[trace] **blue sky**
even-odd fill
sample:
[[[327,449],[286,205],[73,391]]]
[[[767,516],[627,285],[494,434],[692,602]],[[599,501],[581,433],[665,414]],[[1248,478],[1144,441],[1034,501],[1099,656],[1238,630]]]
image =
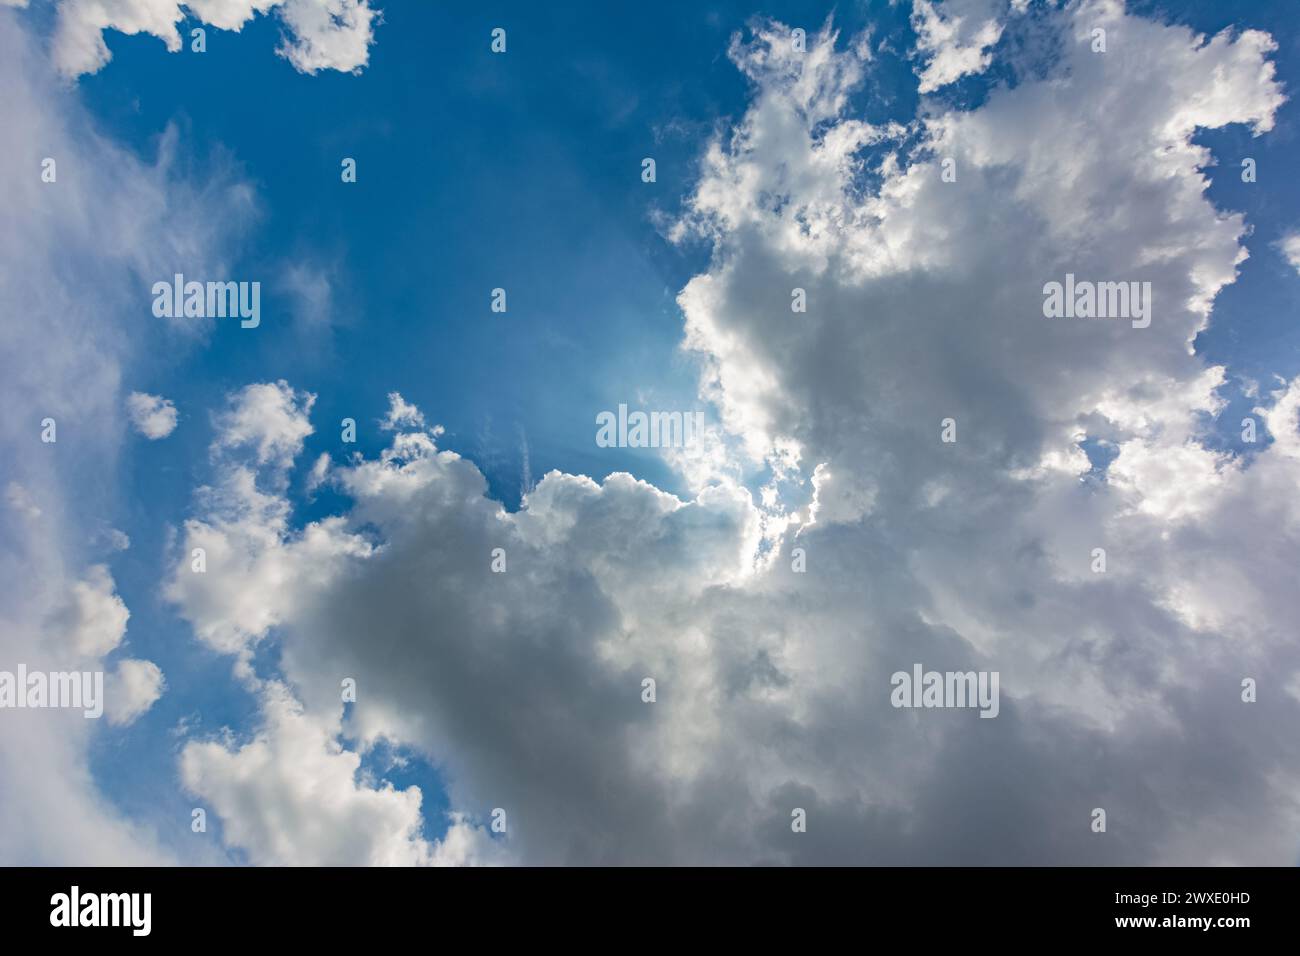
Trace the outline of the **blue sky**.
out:
[[[82,104],[100,134],[152,164],[170,127],[175,129],[173,176],[186,181],[247,184],[252,205],[225,251],[229,277],[262,281],[262,324],[254,331],[220,320],[204,338],[161,337],[136,351],[122,369],[122,389],[166,396],[179,408],[180,425],[164,442],[128,434],[113,469],[101,477],[115,492],[71,506],[78,523],[122,529],[132,545],[106,559],[131,619],[122,653],[155,661],[166,676],[167,692],[135,723],[99,733],[90,751],[90,769],[107,802],[129,819],[186,818],[196,800],[181,787],[176,761],[186,738],[230,728],[245,741],[259,726],[258,702],[231,673],[230,659],[197,642],[183,613],[162,595],[182,522],[195,513],[195,488],[213,481],[213,417],[243,385],[280,380],[318,396],[290,492],[295,527],[350,507],[338,487],[308,493],[304,464],[327,452],[341,465],[353,450],[373,460],[392,438],[378,427],[394,390],[446,429],[437,444],[472,459],[507,510],[519,509],[522,486],[553,470],[596,478],[621,470],[687,498],[694,491],[666,459],[646,450],[596,448],[594,414],[622,403],[718,412],[698,394],[699,359],[681,350],[684,317],[676,296],[720,261],[711,241],[670,242],[664,235],[702,179],[701,158],[713,137],[734,127],[754,101],[754,88],[727,55],[729,40],[758,14],[814,33],[832,15],[843,40],[869,28],[876,53],[865,82],[852,91],[848,113],[877,124],[914,122],[920,109],[978,109],[995,90],[1020,82],[1007,64],[1018,42],[1010,29],[992,49],[993,67],[950,83],[924,102],[917,90],[917,32],[908,3],[672,3],[653,6],[501,3],[470,11],[410,0],[386,4],[364,70],[306,75],[272,52],[286,29],[278,19],[258,15],[238,33],[208,28],[206,53],[168,52],[156,36],[105,33],[112,60],[61,94]],[[1250,257],[1217,298],[1211,323],[1195,344],[1204,362],[1227,366],[1226,408],[1209,428],[1205,446],[1244,454],[1238,423],[1260,399],[1242,394],[1242,381],[1261,382],[1263,394],[1300,373],[1300,277],[1274,244],[1300,224],[1300,178],[1293,175],[1300,102],[1293,97],[1277,108],[1272,131],[1257,137],[1241,122],[1195,134],[1215,155],[1207,196],[1218,209],[1244,213]],[[1213,34],[1226,27],[1263,29],[1276,39],[1276,78],[1287,94],[1300,87],[1300,32],[1291,2],[1134,2],[1128,13]],[[362,767],[401,788],[420,785],[425,839],[442,838],[454,807],[443,774],[412,747],[398,744],[367,752]],[[14,14],[31,34],[47,38],[56,26],[50,3]],[[269,639],[254,658],[263,678],[279,674],[279,646]],[[209,829],[226,859],[243,863],[247,853],[223,840],[221,819],[213,812]],[[745,484],[755,494],[771,472],[763,463],[750,465]],[[339,421],[349,416],[358,422],[356,446],[339,442]],[[1258,183],[1242,184],[1238,166],[1245,155],[1258,161]],[[498,26],[508,29],[508,53],[493,55],[489,33]],[[489,310],[491,289],[507,289],[508,313]],[[340,182],[342,158],[357,159],[358,182]],[[163,832],[162,843],[182,853],[188,831]],[[656,159],[657,182],[641,182],[641,159]]]

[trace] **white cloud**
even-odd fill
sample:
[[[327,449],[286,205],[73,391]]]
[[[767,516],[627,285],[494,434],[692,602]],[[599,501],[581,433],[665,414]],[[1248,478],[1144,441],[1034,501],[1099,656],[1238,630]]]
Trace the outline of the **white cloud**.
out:
[[[123,551],[129,549],[131,542],[129,536],[118,529],[112,528],[107,528],[102,535],[102,540],[110,550],[117,551]]]
[[[103,36],[110,29],[125,34],[147,34],[160,38],[171,53],[182,48],[182,37],[178,26],[187,16],[217,29],[238,31],[255,16],[277,9],[287,30],[277,53],[290,61],[296,69],[309,74],[328,69],[354,73],[365,67],[379,14],[364,0],[169,0],[58,0],[58,18],[53,44],[53,59],[59,70],[69,77],[99,71],[112,57]]]
[[[277,52],[288,59],[299,71],[310,74],[327,69],[349,72],[359,71],[367,64],[369,47],[373,40],[373,29],[380,15],[368,5],[367,0],[286,0],[280,14],[290,32]]]
[[[251,445],[255,450],[254,461],[257,465],[271,464],[280,468],[287,467],[300,451],[304,440],[312,431],[305,414],[316,400],[314,395],[297,396],[283,380],[275,383],[249,385],[234,399],[229,407],[217,420],[218,438],[213,451],[227,452]]]
[[[54,611],[49,623],[49,635],[60,644],[64,651],[79,658],[97,658],[105,655],[118,646],[126,630],[129,613],[124,603],[116,593],[113,580],[106,566],[96,565],[88,569],[84,579],[73,584],[65,601]]]
[[[64,601],[49,615],[44,627],[44,641],[40,654],[53,654],[56,662],[81,669],[103,670],[105,657],[122,645],[130,615],[125,603],[116,592],[114,581],[106,565],[96,565],[88,568],[83,579],[73,584]],[[122,659],[105,681],[104,713],[112,725],[130,724],[156,701],[166,685],[161,669],[150,660]]]
[[[400,393],[395,391],[388,394],[390,406],[384,418],[380,424],[381,430],[390,431],[407,428],[422,429],[426,426],[422,412],[418,408],[404,400]]]
[[[211,804],[223,821],[228,842],[245,850],[254,864],[308,866],[385,865],[459,865],[488,861],[500,855],[485,832],[457,817],[443,841],[426,841],[421,835],[421,792],[417,786],[398,791],[390,784],[359,780],[360,758],[337,743],[338,723],[315,720],[305,714],[284,686],[271,681],[259,689],[264,726],[250,741],[234,749],[219,741],[187,743],[181,755],[181,775],[186,786]]]
[[[1300,232],[1292,232],[1283,237],[1278,244],[1287,262],[1300,273]]]
[[[178,414],[173,402],[162,397],[139,392],[132,392],[127,398],[127,407],[132,423],[140,434],[151,440],[158,440],[166,437],[173,432],[177,424]]]
[[[292,607],[292,594],[284,589],[286,569],[278,548],[270,550],[288,535],[289,503],[276,493],[284,490],[287,471],[312,429],[307,416],[316,396],[296,391],[282,382],[250,385],[232,396],[228,408],[216,416],[217,434],[213,444],[214,457],[223,462],[218,485],[199,490],[206,516],[186,522],[181,553],[185,557],[166,586],[168,597],[192,610],[198,636],[213,647],[231,653],[242,653],[284,617]],[[337,523],[327,521],[297,537],[286,550],[297,560],[319,565],[323,575],[330,574],[336,562],[348,554],[366,554],[370,546],[361,538],[339,538],[331,532]],[[198,574],[191,570],[191,556],[195,548],[203,548],[207,571]],[[259,469],[264,488],[258,488]]]
[[[919,74],[919,92],[930,93],[965,76],[984,72],[993,58],[990,49],[998,42],[1004,30],[996,15],[1006,10],[1005,0],[947,0],[943,2],[915,0],[912,21],[917,34],[917,48],[927,62]]]
[[[117,726],[128,725],[148,710],[164,691],[166,683],[160,667],[151,661],[134,659],[124,659],[119,662],[114,672],[108,677],[105,687],[105,715],[110,723]]]

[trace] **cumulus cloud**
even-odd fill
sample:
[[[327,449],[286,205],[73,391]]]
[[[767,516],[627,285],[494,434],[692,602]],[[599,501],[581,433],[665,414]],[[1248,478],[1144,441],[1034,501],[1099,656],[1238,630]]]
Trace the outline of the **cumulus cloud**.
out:
[[[176,427],[178,415],[174,404],[169,400],[161,397],[139,392],[132,392],[127,398],[127,409],[132,423],[139,433],[151,440],[157,440],[167,437]]]
[[[728,443],[682,499],[629,476],[545,475],[517,513],[492,500],[477,466],[439,443],[407,403],[393,401],[391,446],[378,456],[313,472],[352,502],[337,514],[294,527],[287,479],[307,432],[311,398],[280,382],[271,417],[224,416],[212,487],[200,491],[167,592],[202,641],[238,660],[251,687],[261,687],[251,648],[276,640],[282,674],[260,700],[266,728],[243,748],[197,742],[184,751],[186,784],[217,808],[234,843],[290,860],[310,824],[334,835],[320,847],[328,859],[426,861],[432,852],[416,827],[418,796],[356,781],[359,756],[381,741],[409,747],[441,768],[457,820],[480,827],[494,807],[509,812],[509,858],[526,862],[1292,863],[1300,831],[1298,703],[1284,692],[1241,703],[1240,680],[1283,681],[1300,669],[1291,629],[1300,611],[1290,574],[1300,560],[1298,384],[1287,384],[1259,403],[1272,441],[1248,461],[1211,449],[1201,434],[1225,377],[1190,348],[1243,257],[1244,219],[1208,203],[1196,130],[1240,123],[1267,133],[1282,99],[1264,33],[1211,36],[1128,16],[1120,3],[1096,0],[1042,13],[1060,52],[970,111],[934,109],[909,129],[871,126],[848,113],[867,66],[866,44],[825,29],[796,60],[783,25],[762,23],[730,55],[754,86],[747,114],[710,147],[674,237],[701,236],[715,248],[710,267],[681,290],[685,346],[703,361],[701,395],[718,409]],[[919,662],[932,669],[1000,671],[1000,715],[891,708],[890,674]],[[1044,318],[1043,286],[1066,275],[1153,284],[1153,322]],[[1088,49],[1098,23],[1142,54],[1122,67]],[[308,779],[330,781],[325,799],[302,800],[302,781],[275,770],[279,752]],[[219,555],[222,574],[192,575],[185,559],[193,545]],[[1119,453],[1097,476],[1080,444],[1104,439]],[[773,476],[758,501],[734,474],[758,464]],[[342,714],[338,682],[356,678],[359,699]],[[807,289],[808,311],[791,322],[790,289]],[[1110,833],[1090,833],[1090,810],[1107,808]],[[791,833],[792,808],[808,810],[808,833]],[[955,419],[956,442],[941,441],[943,419]],[[656,702],[641,700],[644,679],[656,680]],[[955,160],[956,181],[941,177],[941,158]]]
[[[116,593],[113,580],[106,566],[96,565],[87,570],[86,577],[73,585],[67,598],[51,617],[49,633],[67,653],[79,658],[100,658],[118,646],[125,634],[129,613],[124,603]]]
[[[115,583],[106,565],[96,565],[87,569],[83,579],[73,584],[67,596],[48,618],[44,629],[46,642],[41,653],[50,655],[51,662],[79,668],[104,669],[104,658],[122,645],[130,615],[124,602],[116,592]],[[127,725],[148,710],[164,691],[165,681],[161,668],[150,660],[121,659],[112,673],[106,678],[104,711],[111,725]]]
[[[418,408],[404,400],[399,392],[391,392],[388,396],[390,405],[389,409],[380,424],[381,430],[390,431],[407,428],[423,429],[425,425],[424,416]]]
[[[1007,11],[1005,0],[943,0],[939,2],[916,0],[913,10],[912,23],[917,33],[916,47],[924,62],[923,68],[919,71],[919,93],[930,93],[965,76],[983,72],[992,61],[991,48],[997,43],[1004,29],[997,15]]]
[[[309,394],[299,399],[287,383],[282,380],[275,383],[249,385],[233,400],[230,407],[217,418],[218,439],[214,451],[230,451],[251,445],[253,462],[258,465],[272,464],[282,468],[288,465],[300,451],[304,440],[312,430],[304,415],[299,413],[298,401],[309,411],[316,397]]]
[[[119,662],[115,670],[106,681],[105,715],[111,724],[118,726],[129,725],[150,708],[163,693],[166,683],[161,669],[151,661],[135,659],[124,659]]]
[[[199,575],[187,564],[178,567],[166,590],[169,597],[186,609],[199,637],[216,649],[237,656],[237,672],[261,703],[262,725],[249,742],[233,747],[224,739],[188,742],[182,753],[181,770],[185,787],[207,800],[224,821],[229,844],[242,848],[255,863],[290,865],[465,865],[503,861],[506,853],[482,829],[455,813],[442,840],[423,838],[419,787],[396,790],[389,784],[359,778],[360,756],[340,744],[342,708],[337,680],[331,705],[307,713],[286,684],[263,680],[254,672],[249,654],[254,644],[301,609],[287,579],[309,564],[319,564],[323,582],[342,570],[342,559],[369,554],[371,546],[360,537],[342,531],[340,519],[330,519],[289,540],[286,500],[258,490],[259,481],[270,489],[284,489],[287,470],[311,430],[307,417],[315,396],[297,392],[282,383],[249,386],[232,396],[229,408],[217,418],[218,431],[213,448],[222,473],[222,486],[200,492],[208,514],[186,524],[183,551],[204,548],[208,569]],[[394,393],[392,416],[421,425],[424,417]],[[234,605],[231,599],[242,581],[243,594]]]
[[[1286,260],[1296,271],[1300,273],[1300,232],[1292,232],[1283,237],[1278,244]]]
[[[281,21],[287,29],[277,52],[301,72],[313,74],[325,69],[352,73],[365,68],[379,14],[364,0],[165,0],[58,0],[57,24],[52,46],[54,62],[62,73],[73,77],[98,71],[112,59],[103,33],[110,30],[130,35],[145,33],[161,39],[170,52],[179,52],[183,41],[178,25],[187,18],[215,28],[237,32],[254,17],[277,9]]]
[[[426,841],[421,835],[421,792],[417,786],[398,791],[390,785],[359,781],[360,758],[337,743],[338,724],[311,719],[282,684],[269,681],[259,689],[265,724],[249,742],[233,748],[220,741],[190,742],[181,755],[181,774],[186,786],[209,802],[225,823],[228,842],[245,850],[253,863],[275,865],[461,865],[489,861],[499,855],[485,831],[456,818],[441,841]]]
[[[310,74],[329,69],[347,72],[358,72],[368,63],[369,45],[373,42],[373,29],[379,20],[379,14],[369,6],[367,0],[286,0],[280,14],[283,21],[289,28],[289,34],[277,52],[288,59],[299,71]]]

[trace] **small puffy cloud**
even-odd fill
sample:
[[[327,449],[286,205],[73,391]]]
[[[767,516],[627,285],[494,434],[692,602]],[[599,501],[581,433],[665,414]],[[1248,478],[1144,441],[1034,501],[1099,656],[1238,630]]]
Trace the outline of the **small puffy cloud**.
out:
[[[1289,233],[1278,242],[1278,246],[1288,263],[1300,273],[1300,231]]]
[[[379,13],[371,8],[365,0],[287,0],[279,13],[289,31],[277,52],[288,59],[300,72],[311,74],[327,69],[345,72],[358,72],[367,64],[369,47],[373,40],[373,29],[379,20]]]
[[[166,685],[162,670],[152,661],[134,659],[124,659],[119,662],[114,672],[107,677],[105,692],[105,713],[110,723],[116,726],[128,725],[148,710],[164,691]]]
[[[132,392],[127,399],[127,407],[131,422],[140,434],[151,440],[157,440],[167,437],[176,428],[178,417],[177,410],[171,401],[162,397],[140,392]]]
[[[926,64],[919,73],[919,93],[929,93],[956,81],[964,76],[984,72],[993,57],[989,50],[1001,38],[1003,27],[996,15],[1007,7],[1003,0],[948,0],[944,2],[916,0],[912,17],[913,26],[917,33],[917,48]]]
[[[405,401],[399,392],[394,391],[388,394],[390,406],[384,418],[380,424],[381,429],[387,431],[395,431],[401,429],[423,429],[425,425],[425,417],[418,407]]]
[[[130,614],[125,604],[115,591],[115,584],[107,566],[95,565],[88,569],[83,580],[76,582],[49,620],[48,633],[62,650],[79,658],[100,658],[118,646],[124,635]]]
[[[101,537],[107,547],[114,551],[123,551],[130,548],[131,541],[129,535],[119,529],[113,528],[106,528]]]
[[[315,394],[297,393],[282,380],[278,382],[250,385],[232,397],[228,408],[216,418],[217,436],[213,446],[215,451],[232,453],[251,448],[255,465],[270,464],[285,468],[301,450],[303,442],[312,432],[307,416],[315,400]]]

